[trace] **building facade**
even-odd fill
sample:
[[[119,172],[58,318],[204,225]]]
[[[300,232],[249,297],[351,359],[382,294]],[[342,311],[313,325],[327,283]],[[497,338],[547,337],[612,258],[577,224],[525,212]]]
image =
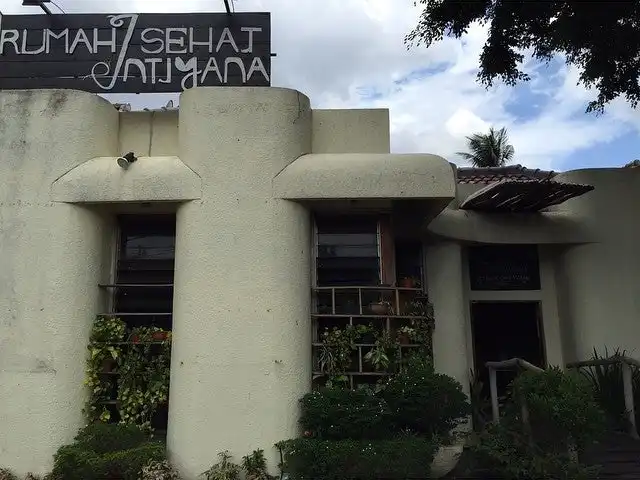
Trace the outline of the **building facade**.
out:
[[[47,472],[57,447],[71,440],[83,421],[85,354],[91,322],[100,313],[120,313],[131,326],[149,320],[173,330],[167,445],[172,461],[193,478],[213,463],[217,452],[226,449],[239,456],[297,434],[297,401],[311,388],[314,375],[313,347],[322,322],[358,322],[363,313],[363,295],[395,295],[425,289],[435,309],[434,360],[437,369],[456,378],[468,389],[470,369],[480,369],[483,362],[520,356],[538,364],[557,365],[588,357],[594,349],[622,347],[634,356],[640,343],[640,257],[636,247],[640,234],[635,208],[640,201],[640,171],[632,169],[587,169],[556,174],[513,168],[485,171],[457,168],[439,156],[425,154],[391,155],[387,110],[311,110],[309,99],[297,91],[277,88],[224,88],[195,88],[182,94],[179,110],[123,112],[96,95],[70,90],[0,91],[1,190],[0,203],[0,465],[20,471]],[[138,160],[125,170],[116,159],[131,151]],[[368,376],[360,367],[351,375],[350,382],[366,382]],[[320,298],[329,298],[329,311],[318,311]],[[338,311],[356,297],[355,312]],[[415,282],[402,288],[404,277]]]

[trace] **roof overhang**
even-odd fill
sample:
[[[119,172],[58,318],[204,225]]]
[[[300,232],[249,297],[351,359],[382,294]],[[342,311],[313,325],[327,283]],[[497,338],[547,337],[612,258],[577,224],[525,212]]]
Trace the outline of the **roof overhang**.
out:
[[[455,198],[456,188],[454,173],[451,165],[443,158],[436,155],[422,154],[377,154],[350,153],[346,154],[309,154],[301,156],[280,172],[273,180],[273,193],[276,198],[305,202],[335,200],[433,200],[442,201],[444,206]]]
[[[517,212],[536,212],[551,206],[562,203],[571,198],[577,197],[593,190],[594,186],[590,185],[556,182],[552,180],[503,180],[483,188],[472,194],[460,205],[460,209],[477,211],[510,213]]]

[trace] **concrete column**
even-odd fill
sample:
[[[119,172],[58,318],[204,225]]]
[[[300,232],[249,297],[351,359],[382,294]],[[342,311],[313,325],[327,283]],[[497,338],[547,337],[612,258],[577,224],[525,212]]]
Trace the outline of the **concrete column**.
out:
[[[196,88],[183,94],[180,103],[180,158],[203,178],[203,199],[182,205],[177,213],[173,351],[169,409],[168,446],[171,459],[181,470],[186,479],[193,479],[214,463],[218,452],[228,449],[237,461],[255,449],[264,449],[273,468],[278,460],[273,443],[297,435],[298,400],[310,387],[310,214],[302,205],[272,197],[272,178],[299,156],[309,152],[311,143],[310,110],[308,99],[296,91],[276,88]]]
[[[68,171],[93,157],[117,155],[118,114],[111,104],[95,95],[72,91],[0,91],[0,148],[3,153],[0,163],[0,335],[0,466],[15,470],[19,474],[47,472],[51,467],[54,452],[63,444],[71,441],[84,421],[82,410],[85,401],[84,368],[89,329],[99,307],[100,292],[98,288],[105,259],[103,245],[110,236],[102,216],[89,209],[74,205],[51,202],[51,184]]]
[[[461,383],[465,392],[469,392],[469,381],[468,377],[469,365],[467,354],[466,298],[464,289],[462,257],[460,245],[452,242],[443,242],[426,247],[426,264],[428,295],[434,307],[435,325],[433,344],[434,354],[434,362],[436,370],[451,376]]]

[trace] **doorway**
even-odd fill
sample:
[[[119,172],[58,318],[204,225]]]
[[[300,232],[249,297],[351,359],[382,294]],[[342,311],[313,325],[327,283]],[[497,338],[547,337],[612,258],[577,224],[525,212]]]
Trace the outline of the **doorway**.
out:
[[[545,364],[545,357],[540,308],[540,303],[536,301],[501,301],[489,302],[479,301],[471,303],[471,317],[473,340],[475,373],[477,377],[483,384],[482,392],[489,394],[488,373],[485,364],[489,361],[501,361],[513,358],[521,358],[537,366],[544,368]],[[499,371],[497,374],[498,392],[501,397],[506,393],[508,386],[515,376],[515,371]]]

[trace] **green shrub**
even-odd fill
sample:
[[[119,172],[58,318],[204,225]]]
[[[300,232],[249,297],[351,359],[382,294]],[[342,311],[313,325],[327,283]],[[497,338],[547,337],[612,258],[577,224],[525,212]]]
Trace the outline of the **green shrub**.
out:
[[[143,467],[151,461],[160,461],[165,459],[165,448],[162,443],[149,441],[142,431],[136,427],[102,424],[93,424],[80,431],[74,444],[61,447],[54,456],[53,477],[65,480],[102,480],[109,478],[124,480],[137,480]]]
[[[148,435],[137,426],[133,425],[128,425],[108,424],[100,422],[96,422],[87,426],[80,431],[75,438],[76,443],[91,451],[98,453],[105,453],[131,449],[144,443],[149,439]]]
[[[477,473],[481,472],[488,478],[511,480],[584,480],[597,478],[597,468],[586,466],[574,461],[568,452],[553,452],[547,451],[534,444],[530,444],[527,438],[516,425],[495,424],[487,427],[479,436],[476,443],[470,447],[468,470]]]
[[[460,384],[453,378],[443,374],[436,373],[432,365],[428,362],[413,360],[403,372],[392,377],[381,394],[387,402],[396,429],[407,430],[430,437],[434,435],[445,436],[470,412],[470,406]]]
[[[396,479],[429,478],[431,464],[438,445],[429,439],[414,437],[406,437],[390,440],[342,440],[296,439],[282,442],[277,445],[283,456],[282,470],[293,480],[367,480],[382,479],[391,480]]]
[[[18,478],[11,470],[3,468],[0,468],[0,480],[18,480]]]
[[[606,414],[609,429],[628,432],[629,421],[624,398],[623,367],[619,362],[610,364],[593,366],[580,369],[580,373],[588,380],[594,391],[596,401]],[[628,352],[619,348],[614,349],[611,354],[606,347],[602,355],[594,348],[591,359],[598,361],[617,356],[628,356]],[[640,369],[631,365],[632,375],[632,387],[634,392],[640,392]],[[636,418],[636,423],[640,425],[640,395],[635,394],[634,399]]]
[[[534,441],[545,443],[544,448],[565,448],[569,442],[580,448],[597,439],[604,431],[605,415],[595,401],[591,386],[585,378],[576,373],[566,373],[558,368],[551,368],[541,373],[533,372],[525,372],[517,377],[512,384],[512,401],[519,406],[523,399],[529,411],[529,422]]]
[[[200,475],[206,480],[239,480],[239,478],[241,467],[233,462],[231,454],[228,451],[218,452],[219,461],[206,471]]]
[[[385,401],[364,390],[352,390],[333,388],[326,388],[306,394],[301,400],[301,413],[300,424],[304,430],[311,433],[314,437],[328,439],[373,439],[388,436],[391,429],[389,410]]]
[[[151,461],[142,469],[139,480],[180,480],[180,475],[171,463],[167,459],[162,461]]]

